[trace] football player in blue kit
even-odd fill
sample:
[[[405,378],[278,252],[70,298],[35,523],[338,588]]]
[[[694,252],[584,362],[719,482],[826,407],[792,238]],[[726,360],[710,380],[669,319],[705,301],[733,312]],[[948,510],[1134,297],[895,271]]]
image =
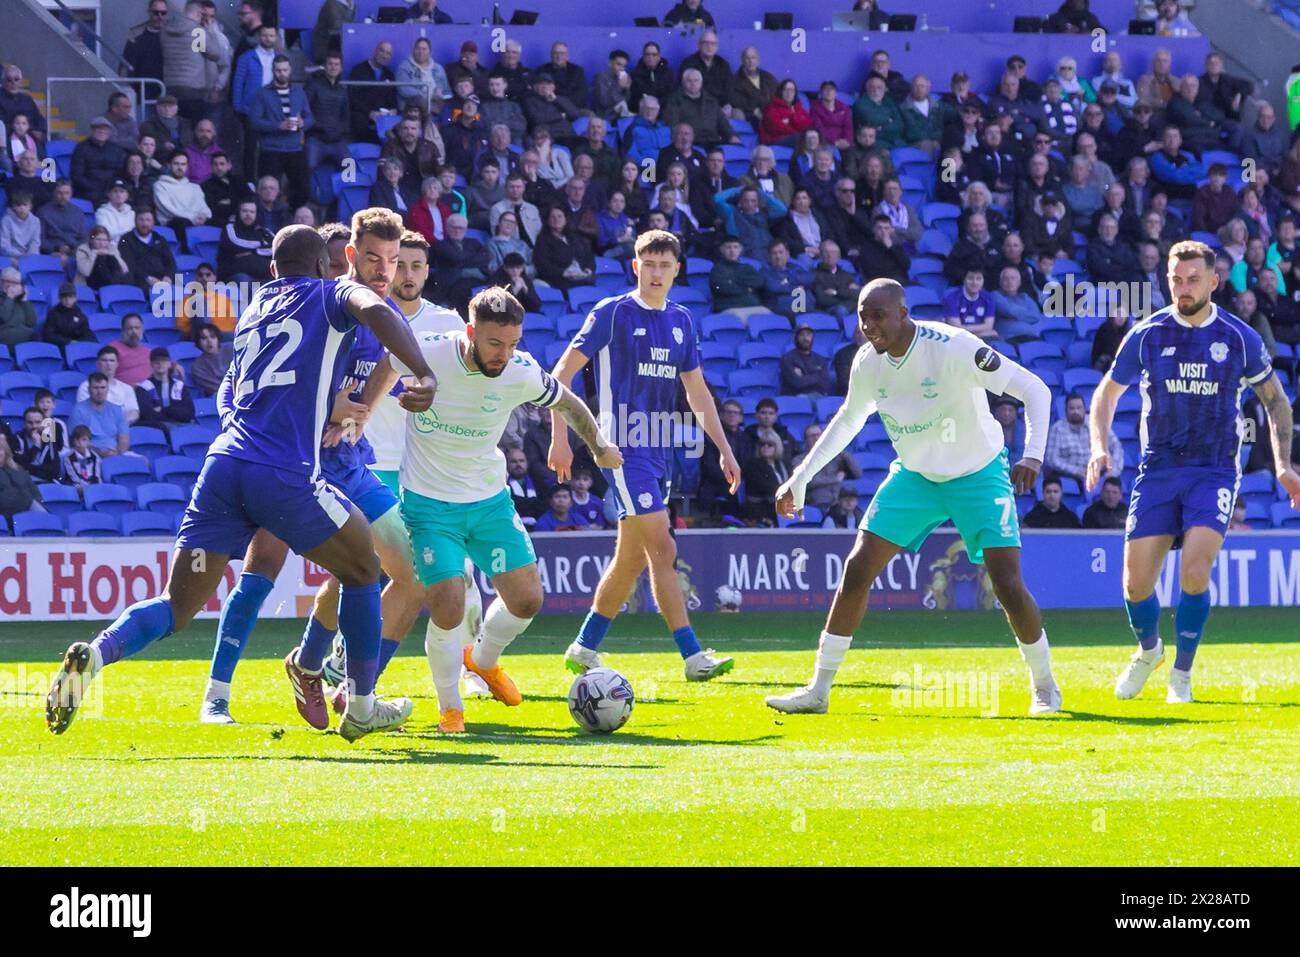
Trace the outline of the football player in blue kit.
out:
[[[1244,430],[1240,401],[1247,386],[1255,391],[1267,413],[1277,477],[1294,507],[1300,508],[1300,477],[1290,465],[1293,423],[1288,400],[1262,340],[1249,325],[1210,301],[1217,284],[1214,251],[1200,242],[1186,241],[1175,244],[1169,252],[1168,277],[1173,303],[1135,326],[1122,341],[1113,365],[1094,392],[1090,425],[1092,451],[1087,476],[1088,490],[1094,489],[1109,467],[1106,441],[1120,396],[1132,384],[1141,391],[1141,462],[1131,495],[1124,549],[1124,595],[1129,622],[1140,645],[1116,681],[1115,695],[1123,700],[1136,697],[1166,654],[1159,632],[1160,603],[1154,587],[1170,548],[1181,547],[1180,596],[1175,615],[1176,653],[1166,696],[1168,703],[1192,702],[1191,667],[1209,615],[1209,579],[1232,516],[1240,478],[1240,451]]]
[[[419,412],[430,405],[435,384],[407,323],[373,291],[353,281],[328,279],[328,251],[323,237],[311,227],[293,225],[279,231],[272,246],[272,280],[260,288],[236,326],[232,411],[209,450],[180,527],[167,586],[160,597],[133,604],[91,642],[74,642],[66,652],[46,699],[47,727],[58,735],[68,730],[89,684],[102,669],[185,627],[213,594],[232,555],[243,555],[256,530],[264,527],[290,547],[340,578],[339,623],[349,647],[348,678],[352,692],[338,732],[348,741],[398,725],[410,714],[410,700],[381,701],[373,694],[380,654],[380,568],[368,522],[359,510],[321,476],[320,444],[358,324],[367,327],[420,378],[420,387],[409,392],[405,407]]]
[[[673,448],[661,425],[675,418],[679,381],[698,423],[721,451],[721,467],[734,495],[740,484],[740,469],[727,441],[700,365],[695,323],[688,309],[666,298],[681,267],[681,245],[674,235],[653,229],[638,236],[633,263],[638,289],[597,302],[554,370],[555,377],[568,388],[588,361],[593,365],[599,421],[604,435],[617,430],[614,441],[625,455],[622,468],[602,470],[616,504],[619,518],[615,554],[598,584],[591,609],[576,639],[565,652],[565,666],[578,674],[601,665],[598,650],[611,623],[629,597],[641,572],[649,565],[652,592],[682,656],[687,680],[706,681],[732,670],[735,661],[702,648],[690,624],[676,569],[676,548],[669,525],[667,509]],[[573,458],[564,421],[554,420],[548,463],[561,483],[570,477]]]

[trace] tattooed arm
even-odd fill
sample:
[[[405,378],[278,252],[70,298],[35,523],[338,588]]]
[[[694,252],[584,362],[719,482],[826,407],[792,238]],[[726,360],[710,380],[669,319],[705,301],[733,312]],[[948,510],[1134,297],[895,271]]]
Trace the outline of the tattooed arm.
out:
[[[567,422],[583,440],[591,450],[596,463],[601,468],[620,468],[623,462],[622,455],[616,446],[606,442],[600,431],[596,421],[587,405],[565,386],[557,382],[560,388],[560,397],[549,407]],[[557,422],[553,424],[553,431],[562,431],[563,425]]]
[[[1276,473],[1278,480],[1288,492],[1292,507],[1300,510],[1300,479],[1291,463],[1294,424],[1292,413],[1286,394],[1277,377],[1274,373],[1267,379],[1255,385],[1254,389],[1267,414]]]

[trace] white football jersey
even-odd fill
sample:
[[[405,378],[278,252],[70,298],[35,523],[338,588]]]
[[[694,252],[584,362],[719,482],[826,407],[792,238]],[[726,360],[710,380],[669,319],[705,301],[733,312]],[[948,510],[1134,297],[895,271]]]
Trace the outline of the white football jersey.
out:
[[[874,405],[903,466],[935,482],[947,481],[974,473],[989,464],[1004,448],[1003,430],[990,411],[988,393],[1003,394],[1014,366],[976,336],[960,328],[938,322],[916,321],[916,334],[906,354],[897,360],[865,343],[853,360],[846,406],[866,408]]]
[[[406,414],[393,394],[385,394],[376,405],[365,427],[365,435],[374,451],[375,461],[370,467],[379,470],[396,470],[400,468],[404,439]],[[408,318],[408,324],[417,338],[426,333],[452,333],[464,329],[465,323],[457,313],[421,299],[419,310]]]
[[[477,502],[493,496],[506,487],[506,459],[497,446],[515,407],[530,402],[546,409],[558,402],[563,394],[561,386],[526,352],[516,352],[499,376],[489,377],[468,368],[463,354],[469,343],[464,332],[448,334],[427,334],[417,337],[425,360],[438,382],[431,408],[423,413],[406,415],[405,443],[400,472],[400,485],[424,496],[446,502]],[[404,375],[411,373],[393,356],[393,366]]]

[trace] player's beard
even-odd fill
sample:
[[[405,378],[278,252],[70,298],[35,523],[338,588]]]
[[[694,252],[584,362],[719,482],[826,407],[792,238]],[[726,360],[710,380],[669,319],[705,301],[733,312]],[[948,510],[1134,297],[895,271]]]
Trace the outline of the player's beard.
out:
[[[1184,318],[1188,318],[1195,315],[1205,308],[1210,300],[1209,295],[1207,297],[1199,301],[1193,303],[1190,307],[1185,309],[1177,300],[1175,303],[1175,307],[1179,315]]]
[[[505,364],[495,370],[489,367],[484,360],[478,350],[476,342],[470,341],[470,355],[480,372],[486,377],[493,378],[498,377],[504,372]]]
[[[394,299],[400,303],[412,303],[418,301],[421,296],[421,288],[417,283],[411,282],[405,283],[396,283],[390,288]]]

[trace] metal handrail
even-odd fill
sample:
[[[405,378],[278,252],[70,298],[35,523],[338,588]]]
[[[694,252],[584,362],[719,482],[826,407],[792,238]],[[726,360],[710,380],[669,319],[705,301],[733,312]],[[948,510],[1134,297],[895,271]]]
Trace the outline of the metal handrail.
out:
[[[394,80],[390,81],[340,80],[338,85],[350,86],[393,87],[391,88],[416,86],[424,89],[426,102],[425,107],[425,112],[430,114],[433,85],[430,81],[407,82]]]
[[[125,58],[124,53],[120,53],[107,45],[106,41],[96,32],[76,17],[76,12],[67,6],[60,0],[51,0],[61,11],[67,14],[75,23],[75,27],[62,23],[71,36],[75,30],[81,32],[93,39],[100,51],[107,51],[118,61],[119,67],[123,65],[132,66]]]
[[[139,86],[139,93],[137,100],[139,107],[139,115],[142,120],[145,113],[145,106],[149,103],[156,103],[157,99],[146,100],[145,89],[150,84],[155,84],[160,90],[160,97],[166,93],[166,86],[162,81],[151,77],[116,77],[112,78],[98,77],[78,77],[52,76],[46,78],[46,108],[50,116],[54,115],[53,87],[54,83],[89,83],[119,87],[124,85]]]

